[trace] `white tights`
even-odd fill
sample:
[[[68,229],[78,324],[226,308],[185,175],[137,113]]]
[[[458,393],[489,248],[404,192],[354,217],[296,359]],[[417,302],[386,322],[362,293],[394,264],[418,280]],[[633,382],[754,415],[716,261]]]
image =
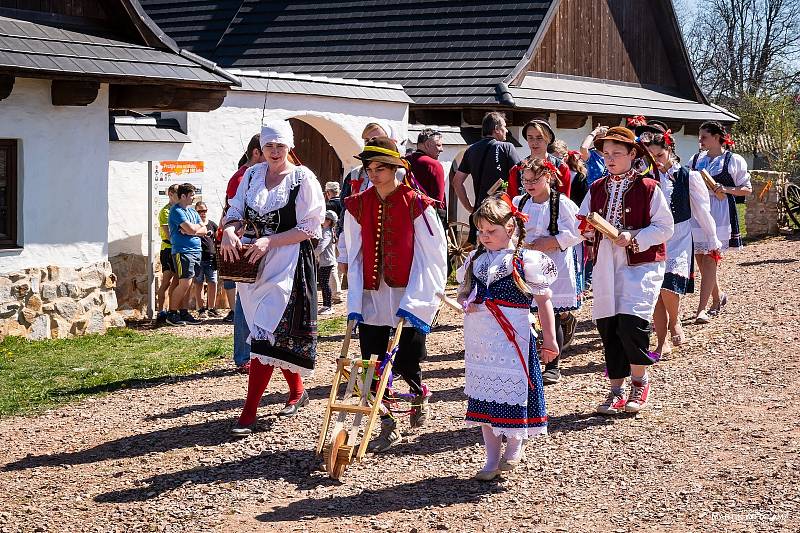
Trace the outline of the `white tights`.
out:
[[[481,426],[486,450],[486,462],[483,469],[485,471],[493,471],[498,469],[500,461],[502,444],[502,436],[495,435],[491,427],[485,425]],[[523,440],[521,438],[507,437],[507,441],[505,451],[501,456],[507,460],[519,460],[521,456]]]

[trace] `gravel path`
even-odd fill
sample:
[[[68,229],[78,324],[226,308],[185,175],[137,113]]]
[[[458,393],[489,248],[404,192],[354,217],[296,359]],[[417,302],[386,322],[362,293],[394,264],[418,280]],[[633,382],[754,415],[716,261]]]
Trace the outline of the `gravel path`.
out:
[[[795,397],[800,380],[800,240],[774,239],[753,244],[724,261],[724,283],[733,297],[723,315],[708,326],[686,326],[688,344],[654,369],[653,405],[635,418],[606,418],[592,414],[605,389],[599,340],[583,309],[576,342],[563,364],[564,380],[545,390],[551,423],[549,437],[530,442],[527,463],[495,484],[469,480],[483,460],[478,429],[464,429],[463,338],[457,315],[446,312],[442,326],[431,335],[425,376],[434,393],[432,422],[389,452],[350,467],[340,484],[317,472],[313,449],[341,338],[328,338],[321,343],[319,369],[307,385],[313,402],[295,418],[278,421],[273,415],[285,402],[286,386],[278,373],[261,407],[265,430],[243,441],[230,442],[226,433],[241,407],[247,379],[231,371],[230,366],[144,388],[122,391],[47,412],[37,417],[0,419],[0,531],[418,531],[797,531],[800,527],[800,493],[796,486],[800,465],[800,409]],[[230,333],[230,325],[208,325],[206,334]],[[687,320],[697,300],[692,296],[683,307]]]

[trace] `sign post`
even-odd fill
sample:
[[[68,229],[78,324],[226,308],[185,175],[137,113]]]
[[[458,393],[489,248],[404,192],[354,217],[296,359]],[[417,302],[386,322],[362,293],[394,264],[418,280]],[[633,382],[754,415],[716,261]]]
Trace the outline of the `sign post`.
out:
[[[154,222],[154,162],[148,161],[148,234],[147,238],[148,248],[148,259],[147,280],[148,286],[147,315],[150,320],[155,317],[155,270],[153,237],[155,220]]]
[[[148,275],[148,318],[155,318],[159,310],[155,309],[155,267],[159,254],[161,237],[158,215],[163,206],[167,204],[169,200],[167,192],[169,187],[174,184],[190,183],[196,187],[195,201],[201,201],[204,183],[204,161],[149,161],[148,166],[148,182],[149,186],[148,203],[148,260],[149,264]]]

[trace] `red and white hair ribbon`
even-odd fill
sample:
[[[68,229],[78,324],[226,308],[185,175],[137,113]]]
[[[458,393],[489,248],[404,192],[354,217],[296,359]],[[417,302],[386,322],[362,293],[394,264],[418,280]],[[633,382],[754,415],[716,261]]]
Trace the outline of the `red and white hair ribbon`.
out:
[[[630,117],[626,119],[627,125],[629,127],[642,126],[647,124],[646,118],[642,115],[638,115],[636,116]]]
[[[730,133],[726,133],[723,138],[723,144],[731,148],[735,148],[735,143]]]
[[[511,211],[511,215],[522,222],[527,222],[529,219],[528,215],[520,211],[515,207],[511,198],[508,194],[504,193],[502,196],[503,201],[508,205]]]
[[[664,141],[667,146],[674,146],[674,141],[672,137],[672,133],[671,129],[668,129],[663,135],[663,137]]]

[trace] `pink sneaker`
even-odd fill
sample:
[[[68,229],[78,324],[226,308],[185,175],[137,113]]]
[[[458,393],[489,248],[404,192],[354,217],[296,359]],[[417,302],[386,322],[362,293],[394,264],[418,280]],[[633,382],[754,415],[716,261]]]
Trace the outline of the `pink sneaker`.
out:
[[[647,405],[650,389],[650,383],[643,384],[633,381],[632,382],[631,392],[624,408],[625,412],[630,413],[638,413]]]
[[[618,414],[625,411],[626,399],[624,396],[613,391],[611,391],[605,401],[601,404],[597,406],[596,411],[597,413],[609,415]]]

